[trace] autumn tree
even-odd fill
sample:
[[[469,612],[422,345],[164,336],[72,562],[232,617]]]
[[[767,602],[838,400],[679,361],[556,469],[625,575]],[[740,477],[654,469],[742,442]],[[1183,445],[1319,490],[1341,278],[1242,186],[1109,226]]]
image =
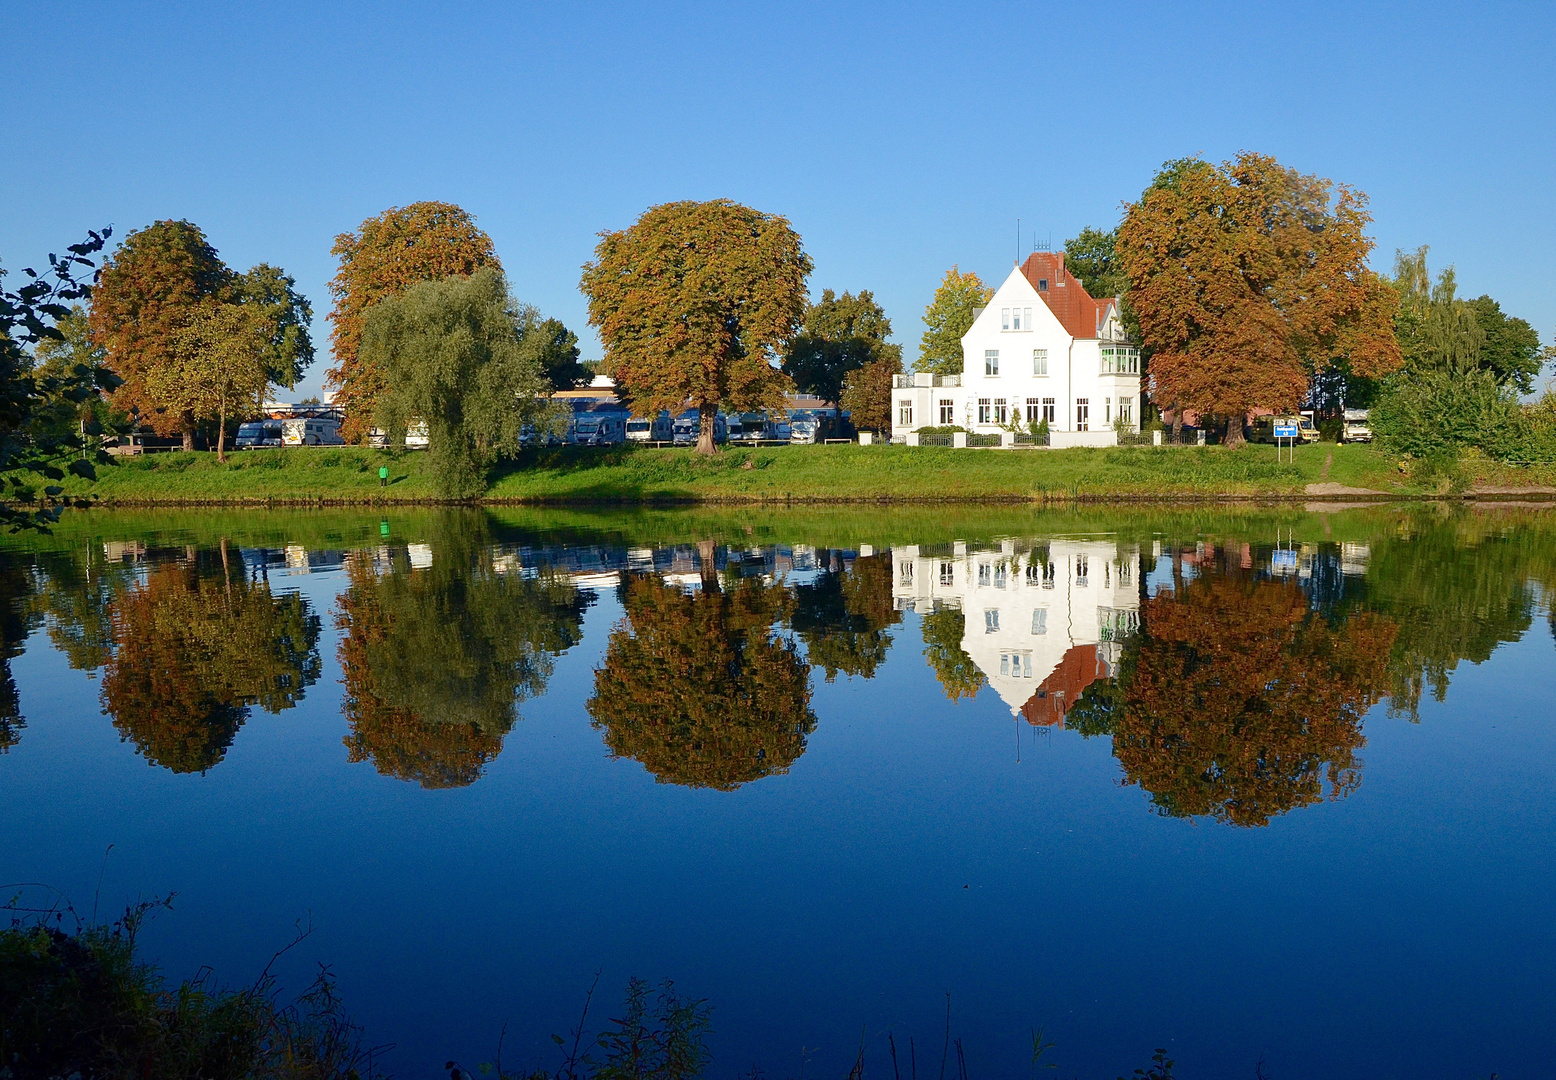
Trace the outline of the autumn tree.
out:
[[[276,329],[259,306],[211,302],[198,309],[189,322],[174,333],[167,360],[145,375],[147,396],[162,403],[165,409],[196,420],[217,420],[217,460],[224,463],[227,419],[251,409],[269,384],[272,370],[269,364]]]
[[[818,575],[815,582],[794,587],[794,607],[790,625],[805,643],[809,663],[824,670],[828,683],[839,673],[871,679],[888,652],[893,638],[887,630],[901,619],[892,602],[890,556],[877,555],[856,558],[845,573],[840,566]]]
[[[810,708],[809,669],[793,642],[774,635],[773,626],[787,614],[792,601],[786,589],[747,579],[726,591],[713,568],[713,544],[704,544],[703,589],[691,594],[647,575],[632,578],[625,587],[626,617],[613,631],[587,707],[613,756],[637,759],[659,782],[729,790],[769,775],[784,773],[803,752],[817,720]]]
[[[891,410],[895,376],[901,372],[900,361],[876,360],[850,373],[845,379],[841,397],[841,406],[851,414],[851,421],[857,429],[888,433],[892,426]]]
[[[994,292],[993,288],[985,285],[975,272],[962,273],[954,265],[945,275],[924,315],[925,331],[921,338],[920,357],[916,366],[917,370],[941,374],[960,374],[963,370],[962,337],[972,325],[978,310],[987,305]]]
[[[1296,582],[1260,580],[1228,561],[1201,564],[1198,575],[1176,590],[1162,589],[1143,603],[1140,635],[1132,643],[1121,705],[1114,696],[1110,719],[1113,751],[1125,774],[1125,783],[1141,785],[1161,813],[1172,816],[1207,816],[1235,825],[1258,826],[1291,809],[1350,794],[1359,782],[1363,716],[1387,691],[1388,659],[1397,628],[1391,621],[1367,612],[1332,618],[1315,611]]]
[[[1115,246],[1119,268],[1129,278],[1129,295],[1144,343],[1151,351],[1151,393],[1154,401],[1227,419],[1227,443],[1241,445],[1244,416],[1254,408],[1295,409],[1307,395],[1311,376],[1342,358],[1356,374],[1375,377],[1396,369],[1402,362],[1391,324],[1398,301],[1386,282],[1364,265],[1373,244],[1363,231],[1370,220],[1364,194],[1284,167],[1269,156],[1246,153],[1219,167],[1197,160],[1169,163],[1153,185],[1128,209]]]
[[[523,426],[549,415],[544,398],[551,391],[540,360],[556,339],[542,331],[536,312],[513,301],[500,270],[488,267],[472,274],[416,283],[397,296],[384,298],[368,312],[358,358],[386,380],[377,395],[372,419],[402,443],[408,424],[419,419],[427,425],[433,477],[441,496],[468,499],[484,490],[486,472],[501,452],[517,453]]]
[[[122,736],[132,740],[147,761],[177,772],[203,772],[220,762],[253,705],[274,712],[294,706],[321,672],[316,646],[321,624],[305,598],[295,593],[274,596],[266,583],[191,563],[163,565],[119,598],[112,615],[114,651],[104,670],[101,701]]]
[[[166,408],[150,388],[153,375],[173,365],[176,336],[202,306],[223,301],[235,278],[196,224],[183,220],[165,220],[129,234],[104,265],[91,302],[90,324],[94,341],[105,350],[107,365],[122,382],[113,395],[113,406],[125,412],[134,412],[159,435],[182,434],[185,449],[192,449],[197,420],[192,412]]]
[[[340,259],[339,269],[329,286],[334,303],[330,316],[335,365],[328,373],[329,384],[336,388],[335,403],[345,411],[342,436],[351,442],[366,437],[384,384],[383,374],[360,357],[366,314],[373,305],[420,282],[473,273],[481,268],[501,269],[491,239],[475,225],[474,217],[456,205],[438,202],[419,202],[403,208],[392,208],[363,222],[355,232],[337,235],[331,253]]]
[[[901,371],[901,346],[887,341],[891,333],[890,321],[869,290],[863,290],[856,296],[846,292],[839,297],[830,289],[825,289],[820,301],[807,307],[800,332],[789,344],[782,366],[801,392],[811,394],[835,405],[839,404],[849,377],[868,365],[880,363],[890,375]]]
[[[667,203],[649,208],[628,230],[602,233],[593,261],[585,265],[581,286],[589,302],[589,318],[605,345],[604,371],[614,379],[618,393],[640,416],[692,407],[700,413],[699,453],[713,454],[717,411],[782,410],[792,382],[774,365],[800,326],[806,307],[806,280],[813,266],[788,220],[724,200]]]
[[[394,550],[389,566],[378,568],[365,552],[354,555],[348,565],[348,587],[340,597],[336,622],[342,633],[339,655],[345,686],[343,709],[351,732],[345,740],[351,762],[372,761],[379,773],[438,789],[471,784],[502,749],[503,739],[518,720],[518,703],[544,693],[556,656],[578,643],[587,597],[564,579],[545,575],[533,578],[498,571],[484,528],[459,515],[440,518],[431,534],[432,567],[412,570],[404,547]]]
[[[943,607],[921,617],[921,631],[925,647],[922,653],[951,701],[956,701],[963,697],[974,697],[987,681],[983,673],[962,647],[965,630],[965,615],[960,608]]]

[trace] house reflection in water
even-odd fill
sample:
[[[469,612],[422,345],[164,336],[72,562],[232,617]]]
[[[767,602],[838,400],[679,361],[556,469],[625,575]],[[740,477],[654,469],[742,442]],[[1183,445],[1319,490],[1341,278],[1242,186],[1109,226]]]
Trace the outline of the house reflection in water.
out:
[[[1120,545],[1110,540],[1056,539],[1040,543],[1006,540],[997,548],[971,549],[963,542],[937,547],[908,546],[894,549],[893,601],[896,608],[924,615],[949,607],[963,611],[965,629],[961,647],[1012,711],[1035,725],[1062,726],[1064,715],[1091,682],[1112,676],[1122,653],[1122,641],[1139,629],[1139,548],[1134,545]]]

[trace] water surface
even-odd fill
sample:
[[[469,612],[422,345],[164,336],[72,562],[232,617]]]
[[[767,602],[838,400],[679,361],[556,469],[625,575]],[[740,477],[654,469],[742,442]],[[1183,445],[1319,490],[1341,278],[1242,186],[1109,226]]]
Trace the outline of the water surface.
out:
[[[639,514],[512,513],[75,515],[53,537],[12,539],[0,554],[8,680],[0,689],[0,879],[55,886],[82,910],[173,891],[177,900],[144,934],[147,950],[180,977],[208,964],[233,982],[252,978],[301,921],[314,931],[280,966],[295,986],[323,961],[398,1076],[439,1076],[443,1060],[485,1061],[506,1022],[506,1062],[555,1064],[550,1034],[568,1029],[598,971],[603,1019],[630,975],[666,979],[714,1004],[716,1074],[843,1075],[864,1030],[872,1070],[885,1066],[885,1032],[938,1068],[946,997],[973,1076],[1024,1071],[1033,1027],[1043,1027],[1064,1075],[1116,1077],[1168,1046],[1187,1077],[1308,1076],[1540,1076],[1547,1070],[1556,1004],[1556,735],[1549,591],[1556,582],[1556,520],[1542,510],[1392,508],[1302,512]]]

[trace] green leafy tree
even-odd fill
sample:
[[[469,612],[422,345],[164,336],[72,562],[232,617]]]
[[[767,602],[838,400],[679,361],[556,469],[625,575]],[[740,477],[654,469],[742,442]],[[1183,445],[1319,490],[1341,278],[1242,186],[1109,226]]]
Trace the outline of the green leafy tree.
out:
[[[261,321],[271,329],[264,359],[268,383],[292,389],[316,356],[309,329],[312,318],[312,307],[308,300],[296,290],[295,278],[276,267],[261,263],[235,279],[229,292],[231,301],[255,311]],[[256,406],[262,406],[264,401],[256,401]]]
[[[807,308],[800,334],[791,342],[782,366],[800,390],[838,405],[850,376],[871,364],[885,362],[888,375],[901,371],[901,347],[886,340],[891,334],[891,323],[869,290],[863,290],[856,296],[846,292],[840,297],[828,289],[823,291],[821,300]]]
[[[859,429],[887,433],[892,425],[891,407],[895,376],[901,372],[901,362],[891,358],[871,362],[852,372],[845,378],[840,405],[851,414],[852,423]]]
[[[15,290],[0,288],[0,494],[0,525],[13,532],[28,528],[47,531],[64,505],[37,506],[36,480],[61,481],[66,472],[95,480],[93,463],[84,457],[85,446],[68,424],[63,431],[54,414],[59,405],[77,409],[117,383],[110,373],[78,364],[65,373],[37,373],[27,349],[65,339],[58,323],[71,317],[70,303],[90,296],[92,285],[81,276],[95,266],[92,256],[101,250],[111,231],[91,232],[88,240],[70,247],[66,256],[49,255],[49,270],[41,274],[26,267],[27,281]],[[56,498],[61,492],[56,483],[45,486],[43,495]],[[107,460],[99,451],[97,461]],[[6,272],[0,267],[0,283]]]
[[[109,408],[98,388],[113,385],[113,377],[106,365],[105,351],[92,340],[86,308],[77,302],[55,325],[61,337],[41,339],[34,347],[32,375],[36,384],[53,388],[42,399],[42,405],[35,415],[34,430],[59,435],[78,433],[96,435],[118,426],[124,417]],[[78,390],[86,387],[85,395]]]
[[[274,336],[273,325],[259,306],[215,303],[200,308],[186,325],[175,332],[168,360],[147,374],[145,393],[149,401],[159,402],[166,411],[203,420],[217,420],[217,460],[225,463],[225,438],[228,417],[250,411],[270,381],[271,342]]]
[[[700,412],[699,454],[713,454],[717,411],[781,410],[792,381],[773,365],[798,330],[806,308],[806,280],[813,266],[789,221],[725,200],[668,203],[649,208],[628,230],[603,233],[580,285],[589,301],[590,324],[596,327],[606,348],[605,367],[620,395],[640,416],[692,407]]]
[[[399,295],[382,300],[369,311],[360,351],[363,362],[384,377],[374,415],[375,422],[402,443],[408,425],[418,419],[427,424],[433,476],[440,495],[446,498],[472,498],[484,489],[486,471],[502,452],[517,453],[522,427],[549,415],[544,398],[551,391],[539,360],[547,344],[533,309],[521,307],[512,298],[499,270],[487,268],[466,277],[457,276],[415,284]]]
[[[994,292],[993,288],[985,285],[975,272],[963,273],[954,265],[945,275],[924,315],[925,331],[921,339],[921,350],[916,369],[939,374],[960,374],[963,370],[962,337],[972,325],[978,310],[987,305]]]
[[[614,756],[638,759],[659,782],[727,790],[786,770],[806,749],[806,737],[815,730],[816,718],[810,708],[809,669],[793,643],[775,636],[772,626],[788,613],[792,601],[787,590],[748,579],[725,591],[713,567],[713,544],[703,544],[703,589],[691,595],[651,577],[634,577],[625,588],[626,619],[611,633],[603,665],[596,671],[594,694],[586,706]]]
[[[351,442],[367,437],[386,380],[382,373],[360,355],[367,312],[381,300],[399,294],[419,282],[473,274],[483,268],[502,270],[490,237],[476,226],[473,216],[454,204],[428,201],[390,209],[363,222],[355,232],[339,234],[331,251],[341,263],[329,286],[334,303],[329,317],[335,366],[326,375],[336,392],[334,402],[344,410],[342,437]]]
[[[545,319],[534,328],[539,341],[538,360],[549,384],[554,390],[566,390],[589,382],[594,374],[579,361],[578,337],[557,319]]]
[[[961,645],[965,632],[965,616],[961,609],[945,607],[921,617],[921,631],[925,646],[923,653],[950,700],[955,701],[963,697],[974,697],[986,682],[984,675]]]
[[[1483,295],[1469,302],[1483,335],[1480,366],[1492,372],[1501,384],[1513,387],[1521,394],[1530,393],[1545,360],[1538,333],[1526,320],[1505,314],[1498,302],[1488,295]]]
[[[1122,296],[1128,288],[1128,278],[1118,264],[1116,253],[1118,227],[1106,232],[1086,226],[1076,237],[1065,241],[1065,268],[1079,279],[1089,294],[1097,298]]]

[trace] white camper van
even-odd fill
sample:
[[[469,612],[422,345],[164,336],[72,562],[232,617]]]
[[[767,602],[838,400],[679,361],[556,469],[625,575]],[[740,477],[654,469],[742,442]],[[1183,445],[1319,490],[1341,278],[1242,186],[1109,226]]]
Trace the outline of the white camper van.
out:
[[[312,418],[300,417],[281,420],[281,445],[293,446],[345,445],[339,433],[340,422],[333,418]]]
[[[628,442],[671,442],[674,434],[672,420],[668,411],[662,411],[652,418],[631,417],[626,424],[625,437]]]

